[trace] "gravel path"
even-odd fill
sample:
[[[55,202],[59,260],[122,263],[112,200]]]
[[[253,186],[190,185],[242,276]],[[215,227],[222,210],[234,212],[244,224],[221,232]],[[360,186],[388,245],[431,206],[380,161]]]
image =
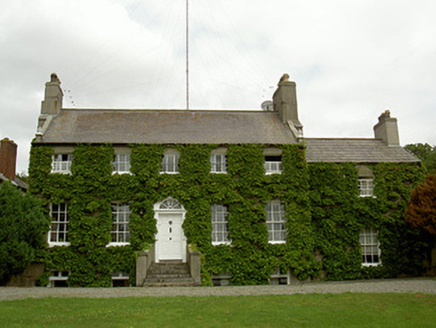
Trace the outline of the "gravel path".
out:
[[[315,282],[290,285],[268,286],[240,286],[218,287],[181,287],[109,288],[50,288],[42,287],[28,288],[0,287],[0,300],[13,300],[29,298],[58,297],[110,298],[113,297],[141,297],[190,296],[225,296],[229,295],[233,296],[244,295],[274,295],[323,293],[415,293],[436,294],[436,279],[420,278],[418,279],[401,279],[331,282]]]

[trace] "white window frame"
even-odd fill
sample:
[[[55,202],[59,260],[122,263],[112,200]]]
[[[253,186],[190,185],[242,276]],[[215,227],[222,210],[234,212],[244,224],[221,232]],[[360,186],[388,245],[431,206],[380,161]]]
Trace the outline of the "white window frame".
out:
[[[48,279],[49,279],[49,282],[48,287],[56,287],[55,284],[56,281],[67,281],[70,274],[70,272],[68,271],[66,271],[52,270]]]
[[[360,178],[358,179],[359,183],[359,196],[362,197],[374,197],[374,183],[372,178]]]
[[[130,216],[131,212],[128,204],[112,203],[112,216],[111,237],[111,241],[107,246],[124,246],[130,244],[130,228],[129,230]]]
[[[51,221],[50,230],[48,233],[48,242],[49,246],[69,246],[70,244],[68,236],[69,217],[68,212],[68,203],[64,203],[54,204],[50,203],[50,213]],[[53,229],[54,225],[57,228]],[[54,241],[53,242],[52,237],[54,237]],[[54,208],[55,205],[58,208]],[[60,235],[65,237],[60,237]]]
[[[378,233],[375,229],[369,228],[365,228],[360,233],[360,244],[362,256],[362,266],[377,266],[381,264],[380,255],[381,257],[380,243],[378,239]]]
[[[227,164],[225,150],[221,151],[213,151],[210,157],[211,169],[211,173],[220,174],[227,173]]]
[[[164,174],[178,174],[179,172],[179,163],[180,153],[176,151],[166,151],[162,159],[161,172],[159,173]]]
[[[281,155],[279,156],[265,156],[265,160],[264,164],[265,172],[266,175],[275,174],[281,174],[282,172],[282,164]]]
[[[111,276],[111,287],[114,287],[114,281],[127,281],[127,282],[130,287],[129,278],[129,274],[125,272],[114,272],[110,274]]]
[[[266,208],[265,207],[267,216],[266,221],[268,232],[268,242],[271,244],[280,244],[286,242],[286,236],[285,215],[284,206],[279,200],[275,200],[267,203]]]
[[[71,174],[71,169],[73,157],[72,154],[67,154],[63,153],[65,154],[56,154],[52,156],[52,168],[51,173]]]
[[[113,167],[113,171],[112,174],[131,174],[130,169],[131,168],[130,161],[130,154],[115,154],[114,156],[114,160],[112,163]]]
[[[218,245],[225,244],[227,245],[231,243],[229,236],[228,225],[228,211],[227,206],[217,204],[211,205],[211,211],[212,233],[212,245]]]
[[[290,274],[290,270],[288,270],[284,272],[278,268],[274,268],[273,273],[271,274],[269,279],[270,285],[289,285],[290,283],[290,279],[291,275]],[[286,281],[286,283],[283,283],[283,281]]]

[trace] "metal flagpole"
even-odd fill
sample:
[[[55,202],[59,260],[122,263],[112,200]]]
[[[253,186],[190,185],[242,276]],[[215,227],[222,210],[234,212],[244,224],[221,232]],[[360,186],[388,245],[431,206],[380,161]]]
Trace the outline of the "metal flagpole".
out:
[[[189,0],[186,0],[186,109],[189,110]]]

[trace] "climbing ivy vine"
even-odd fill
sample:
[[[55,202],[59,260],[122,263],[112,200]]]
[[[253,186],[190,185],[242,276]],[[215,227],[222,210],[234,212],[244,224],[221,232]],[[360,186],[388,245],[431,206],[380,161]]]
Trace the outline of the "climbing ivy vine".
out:
[[[128,272],[133,285],[135,281],[135,263],[138,252],[149,248],[155,242],[156,226],[153,209],[154,204],[170,196],[178,200],[187,211],[183,227],[188,242],[202,253],[202,283],[210,286],[214,275],[231,274],[232,284],[266,284],[274,269],[289,270],[299,279],[318,278],[337,280],[371,277],[390,277],[419,270],[422,263],[421,252],[426,246],[404,222],[404,213],[410,190],[423,180],[423,170],[415,164],[370,164],[375,176],[375,198],[358,198],[358,176],[355,164],[306,163],[304,148],[300,145],[227,145],[227,174],[210,174],[210,151],[222,145],[175,145],[171,147],[180,151],[179,174],[160,174],[161,160],[167,145],[131,145],[131,174],[112,174],[112,163],[114,152],[112,145],[77,145],[74,149],[71,175],[50,173],[54,147],[34,144],[31,151],[29,175],[31,193],[43,199],[48,214],[49,203],[68,202],[70,220],[69,235],[71,243],[69,247],[52,247],[47,249],[44,259],[47,272],[39,279],[42,285],[47,284],[50,270],[70,270],[69,286],[110,286],[112,272]],[[132,212],[129,226],[131,231],[130,246],[106,247],[110,240],[112,202],[129,203]],[[266,223],[266,201],[279,200],[285,204],[287,240],[286,244],[269,244]],[[376,268],[362,268],[358,233],[367,226],[379,230],[383,265]],[[231,245],[212,246],[211,237],[212,230],[210,208],[214,203],[228,206],[228,223]],[[265,175],[263,149],[268,146],[282,148],[283,174]]]

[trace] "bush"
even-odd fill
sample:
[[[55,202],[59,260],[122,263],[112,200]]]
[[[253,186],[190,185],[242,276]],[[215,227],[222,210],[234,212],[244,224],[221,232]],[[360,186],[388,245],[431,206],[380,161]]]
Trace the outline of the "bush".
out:
[[[46,243],[46,234],[49,229],[49,219],[45,214],[42,206],[39,200],[30,195],[23,195],[21,191],[8,182],[4,182],[0,184],[0,285],[6,284],[13,275],[22,273],[27,267],[41,255]]]

